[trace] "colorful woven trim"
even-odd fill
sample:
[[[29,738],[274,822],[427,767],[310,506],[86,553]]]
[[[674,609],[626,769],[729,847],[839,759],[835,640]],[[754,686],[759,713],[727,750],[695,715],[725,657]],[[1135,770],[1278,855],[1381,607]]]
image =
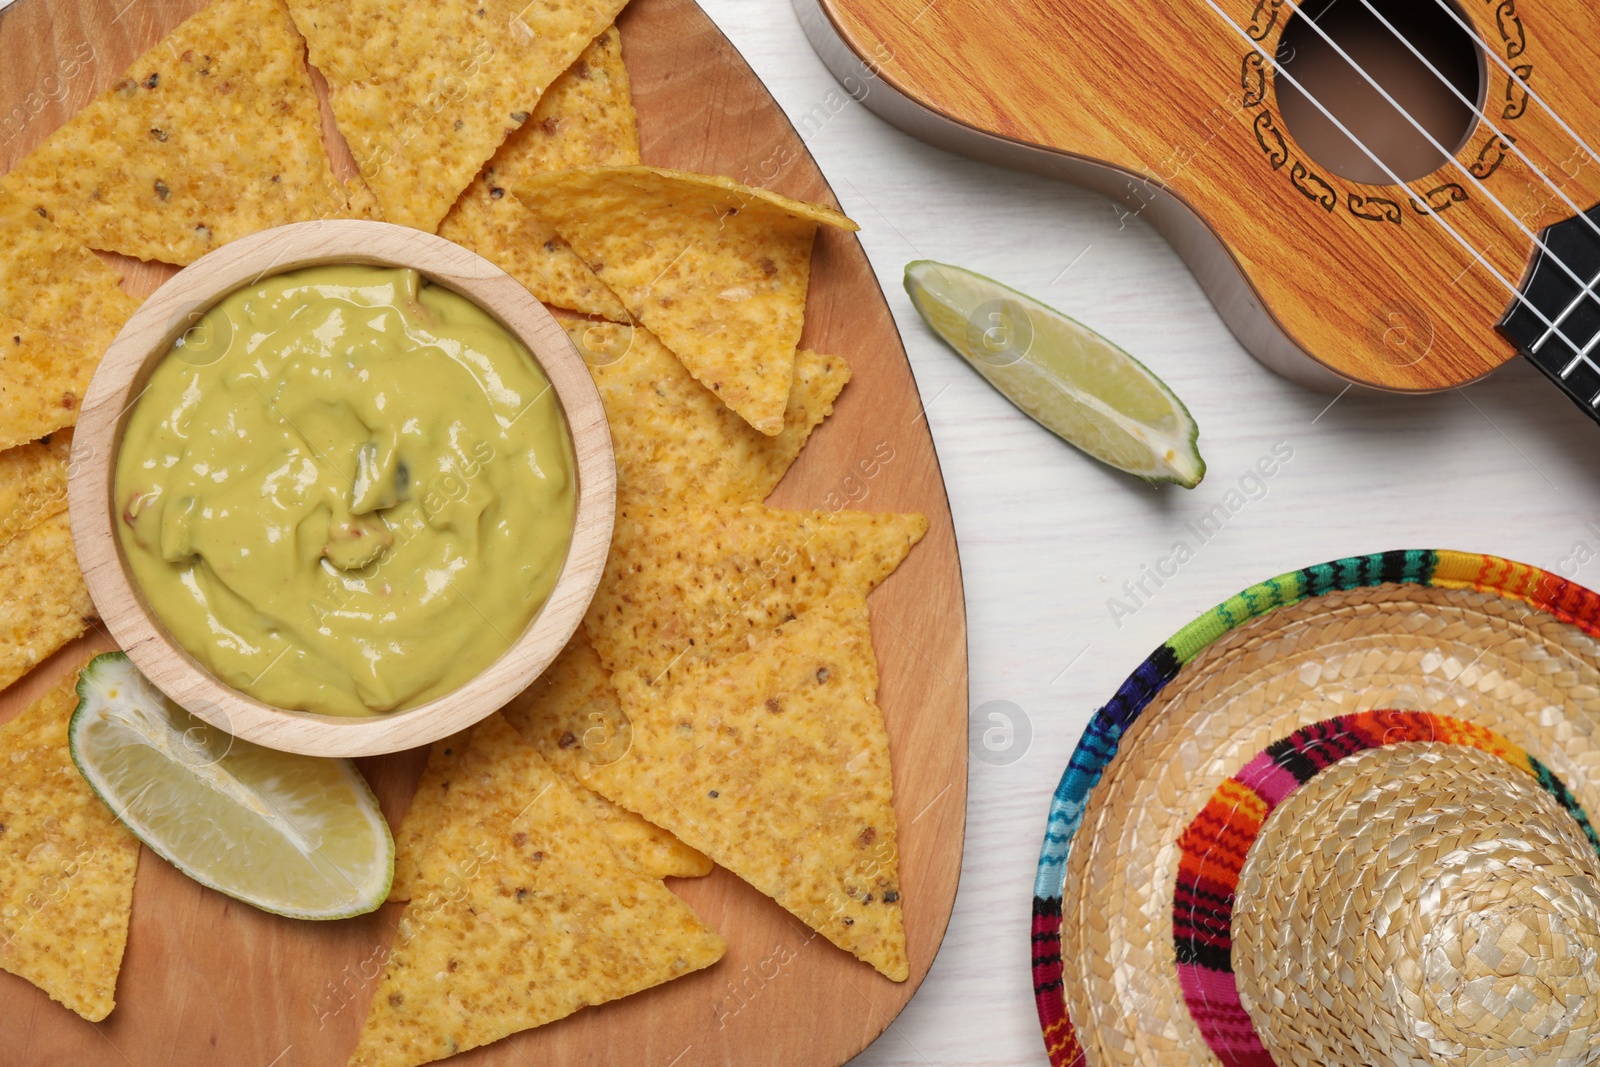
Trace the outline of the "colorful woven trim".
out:
[[[1036,878],[1032,935],[1033,974],[1037,1011],[1052,1067],[1084,1064],[1084,1054],[1064,1005],[1060,933],[1064,869],[1071,842],[1080,824],[1087,797],[1116,753],[1123,733],[1179,670],[1232,628],[1275,609],[1328,593],[1390,583],[1419,584],[1448,589],[1472,589],[1518,600],[1600,638],[1600,595],[1543,570],[1492,556],[1449,551],[1405,550],[1342,559],[1292,572],[1251,587],[1187,625],[1146,659],[1090,721],[1053,795]]]
[[[1240,997],[1231,959],[1231,923],[1237,888],[1249,851],[1271,812],[1324,769],[1359,752],[1403,742],[1431,742],[1469,746],[1494,755],[1531,776],[1574,818],[1599,855],[1600,841],[1580,804],[1555,774],[1521,748],[1491,730],[1451,717],[1411,711],[1379,710],[1332,718],[1305,728],[1269,746],[1217,790],[1179,839],[1180,855],[1173,904],[1173,925],[1178,977],[1191,1018],[1218,1059],[1230,1067],[1274,1067],[1274,1059],[1261,1042]]]

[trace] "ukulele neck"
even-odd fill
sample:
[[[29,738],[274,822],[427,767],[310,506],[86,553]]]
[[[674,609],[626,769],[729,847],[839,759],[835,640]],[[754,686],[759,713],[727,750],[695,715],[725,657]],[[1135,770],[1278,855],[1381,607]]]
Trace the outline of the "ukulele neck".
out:
[[[1585,213],[1549,227],[1542,235],[1544,247],[1538,250],[1519,294],[1496,328],[1595,421],[1600,422],[1600,206]]]

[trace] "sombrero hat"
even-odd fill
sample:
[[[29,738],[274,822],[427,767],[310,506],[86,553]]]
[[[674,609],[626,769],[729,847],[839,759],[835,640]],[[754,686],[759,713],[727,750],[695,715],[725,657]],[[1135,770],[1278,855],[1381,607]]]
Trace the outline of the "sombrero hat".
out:
[[[1600,842],[1588,816],[1600,806],[1600,596],[1559,576],[1494,557],[1442,551],[1408,551],[1345,559],[1284,575],[1248,589],[1189,625],[1148,658],[1091,721],[1054,795],[1035,891],[1033,937],[1036,1002],[1052,1064],[1125,1065],[1571,1065],[1600,1063]]]

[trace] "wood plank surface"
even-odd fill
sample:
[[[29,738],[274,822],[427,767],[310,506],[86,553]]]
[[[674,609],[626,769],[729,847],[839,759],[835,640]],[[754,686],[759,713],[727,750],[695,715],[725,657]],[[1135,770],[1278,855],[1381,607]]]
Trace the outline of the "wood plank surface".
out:
[[[707,971],[455,1058],[461,1064],[811,1065],[843,1063],[887,1028],[926,975],[950,917],[961,863],[967,786],[967,667],[965,615],[954,531],[936,456],[902,344],[860,244],[852,234],[819,235],[803,345],[843,355],[855,377],[771,501],[789,507],[921,510],[931,518],[930,534],[871,599],[882,703],[891,738],[911,979],[896,985],[838,950],[726,871],[670,885],[730,942],[727,957]],[[0,1059],[47,1066],[214,1064],[269,1067],[339,1065],[348,1057],[400,911],[396,905],[355,920],[313,925],[268,915],[197,886],[147,851],[142,855],[127,953],[114,1012],[103,1024],[88,1024],[15,976],[0,973]],[[620,20],[647,163],[728,174],[792,195],[835,202],[799,137],[741,58],[691,0],[636,0]],[[202,4],[193,0],[20,0],[0,17],[0,166],[7,168],[98,92],[116,81],[125,65]],[[426,758],[418,751],[360,761],[393,824],[402,815]],[[110,646],[98,631],[59,654],[0,697],[0,720],[8,719],[37,691],[90,650]],[[171,269],[123,262],[130,291],[148,293]]]

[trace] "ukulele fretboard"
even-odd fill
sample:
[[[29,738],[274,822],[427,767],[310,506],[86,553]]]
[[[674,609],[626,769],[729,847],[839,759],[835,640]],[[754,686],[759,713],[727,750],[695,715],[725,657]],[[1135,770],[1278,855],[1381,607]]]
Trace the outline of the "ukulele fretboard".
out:
[[[1600,423],[1600,206],[1548,228],[1542,236],[1544,247],[1538,251],[1524,284],[1497,329],[1596,421]]]

